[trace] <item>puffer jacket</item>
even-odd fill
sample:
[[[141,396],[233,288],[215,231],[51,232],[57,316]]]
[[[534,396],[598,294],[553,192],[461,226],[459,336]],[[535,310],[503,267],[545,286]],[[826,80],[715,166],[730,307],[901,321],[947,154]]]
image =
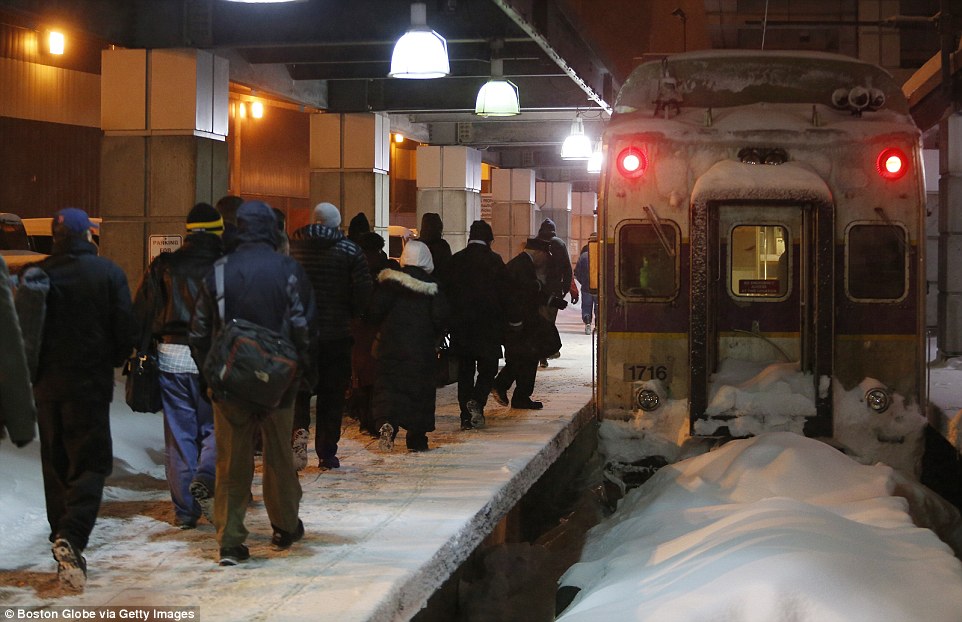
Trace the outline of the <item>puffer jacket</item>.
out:
[[[49,275],[50,283],[38,371],[34,389],[36,400],[75,400],[112,401],[114,376],[113,368],[121,366],[132,351],[135,333],[131,305],[131,298],[126,275],[118,265],[108,259],[98,256],[96,246],[79,236],[55,241],[52,255],[37,264]]]
[[[238,209],[237,248],[225,256],[224,289],[225,317],[221,319],[215,295],[214,270],[204,278],[188,335],[188,340],[195,363],[201,370],[210,347],[212,337],[224,321],[240,318],[287,335],[298,351],[301,368],[306,371],[311,370],[312,323],[315,317],[313,291],[304,270],[295,260],[276,251],[275,218],[269,207],[259,202],[247,202]]]
[[[351,319],[360,317],[369,303],[373,287],[373,283],[364,253],[358,245],[347,239],[339,229],[318,224],[312,224],[297,229],[291,236],[290,253],[304,268],[313,286],[317,307],[317,336],[320,341],[348,338],[351,333]]]
[[[146,332],[160,341],[186,345],[190,324],[203,279],[210,271],[214,261],[222,255],[222,247],[220,237],[204,231],[187,235],[184,246],[172,253],[162,253],[152,262],[144,276],[134,299],[134,315],[137,320],[140,336],[138,343],[144,343],[147,337]]]
[[[9,273],[5,262],[0,257],[0,341],[3,345],[3,354],[0,358],[0,438],[2,438],[5,430],[10,439],[19,446],[33,440],[35,433],[36,412],[21,332],[14,304]]]

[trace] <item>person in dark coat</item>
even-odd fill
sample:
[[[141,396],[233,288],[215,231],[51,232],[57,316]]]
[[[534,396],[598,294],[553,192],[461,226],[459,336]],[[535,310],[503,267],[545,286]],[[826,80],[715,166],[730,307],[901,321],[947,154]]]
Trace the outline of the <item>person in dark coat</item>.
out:
[[[177,525],[184,529],[195,527],[201,514],[213,524],[213,499],[216,462],[213,411],[199,370],[191,357],[188,336],[192,316],[203,280],[222,253],[221,238],[225,225],[219,213],[207,203],[197,203],[186,218],[187,235],[183,247],[172,253],[160,253],[149,266],[134,298],[134,314],[139,326],[138,344],[156,340],[164,418],[165,468]]]
[[[225,195],[218,200],[215,207],[220,214],[224,222],[224,231],[222,235],[222,244],[225,252],[230,252],[235,248],[236,244],[237,219],[236,214],[239,207],[244,201],[241,197],[234,195]]]
[[[555,325],[546,318],[540,309],[554,298],[547,290],[539,275],[545,273],[546,264],[550,260],[549,243],[537,238],[527,240],[524,250],[505,265],[508,275],[508,299],[507,314],[508,326],[505,336],[505,365],[495,379],[491,394],[500,405],[508,405],[507,391],[513,383],[517,383],[510,402],[512,408],[525,409],[543,409],[542,402],[532,400],[538,361],[547,355],[560,349],[561,342]]]
[[[368,218],[363,212],[358,212],[351,220],[348,225],[347,238],[356,244],[360,245],[361,236],[367,233],[371,232],[370,224]]]
[[[51,256],[37,264],[50,278],[50,287],[34,395],[37,404],[45,498],[53,555],[58,563],[58,576],[63,587],[76,590],[84,588],[86,578],[86,563],[82,553],[86,547],[100,507],[106,478],[111,473],[113,461],[109,413],[114,387],[114,369],[124,363],[135,345],[130,293],[125,274],[117,264],[97,255],[90,228],[96,227],[82,209],[66,208],[57,212],[52,225],[53,248]]]
[[[432,277],[433,263],[429,249],[420,241],[412,240],[406,245],[401,257],[401,270],[385,269],[378,275],[379,285],[372,300],[367,319],[379,328],[374,349],[376,370],[373,400],[373,409],[380,435],[379,446],[384,451],[392,451],[395,437],[400,427],[407,429],[406,444],[410,451],[420,452],[428,449],[427,433],[435,430],[435,375],[437,363],[436,347],[449,313],[447,301]]]
[[[375,374],[375,362],[371,351],[378,329],[362,319],[356,318],[352,320],[351,330],[354,341],[352,351],[352,376],[350,396],[348,402],[348,413],[358,420],[361,431],[372,436],[378,436],[379,432],[374,420],[372,406],[373,389]],[[386,241],[379,234],[367,231],[359,236],[359,244],[365,256],[375,288],[377,288],[377,278],[381,271],[388,268],[400,269],[400,265],[395,261],[389,259],[383,249]]]
[[[276,218],[270,206],[260,201],[247,201],[237,209],[237,249],[215,262],[215,268],[204,278],[193,316],[188,338],[195,364],[202,370],[213,339],[223,324],[237,317],[286,335],[298,351],[298,374],[311,374],[311,327],[316,308],[310,283],[302,267],[293,259],[277,252]],[[295,377],[279,406],[273,409],[253,409],[241,402],[209,392],[213,400],[217,454],[214,501],[214,518],[219,546],[219,563],[223,566],[235,565],[250,558],[250,552],[244,543],[248,534],[244,521],[250,499],[254,467],[254,430],[259,428],[263,441],[263,499],[273,531],[271,542],[275,549],[285,550],[304,535],[304,526],[298,515],[302,492],[294,466],[290,442],[294,396],[300,379]],[[223,264],[223,289],[215,286],[216,268]],[[224,312],[221,318],[216,294],[223,296]]]
[[[502,353],[501,345],[505,321],[507,274],[502,258],[489,247],[494,238],[491,228],[485,221],[477,220],[470,226],[468,246],[451,257],[442,286],[452,308],[450,327],[452,349],[459,359],[458,394],[462,430],[482,427],[484,423],[484,409],[495,378]]]
[[[434,276],[439,279],[444,273],[448,261],[453,254],[447,241],[443,239],[443,223],[439,214],[432,212],[423,213],[417,239],[427,245],[430,251],[434,265]]]
[[[316,388],[315,451],[322,469],[338,468],[341,464],[337,455],[346,392],[350,385],[352,345],[351,319],[360,317],[370,301],[373,284],[365,256],[358,245],[347,239],[340,230],[340,213],[332,203],[321,202],[314,209],[314,223],[297,229],[291,236],[291,254],[305,269],[313,286],[318,308],[316,368],[319,380]],[[299,430],[308,430],[310,422],[310,395],[302,391],[298,396],[292,436],[305,436]]]
[[[0,341],[3,345],[3,356],[0,356],[0,440],[6,435],[18,447],[23,447],[34,438],[37,413],[32,391],[29,372],[19,320],[15,307],[9,272],[5,262],[0,256]]]
[[[546,218],[540,226],[537,238],[548,243],[550,257],[545,267],[542,279],[547,294],[561,300],[571,291],[573,274],[571,262],[566,243],[556,233],[556,226],[552,219]],[[542,306],[541,311],[552,324],[556,323],[557,311],[564,306],[552,304]],[[546,357],[542,357],[540,362],[542,367],[548,367],[547,358],[556,358],[561,354],[553,352]],[[577,302],[577,289],[572,296],[572,302]]]

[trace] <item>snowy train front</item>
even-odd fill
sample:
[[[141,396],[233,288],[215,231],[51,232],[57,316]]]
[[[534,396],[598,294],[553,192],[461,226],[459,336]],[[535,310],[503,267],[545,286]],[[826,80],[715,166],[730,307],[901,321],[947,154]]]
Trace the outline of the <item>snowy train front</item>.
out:
[[[869,426],[870,443],[903,444],[917,432],[925,397],[922,233],[924,202],[918,132],[899,86],[885,70],[847,57],[818,53],[713,51],[678,55],[637,67],[620,93],[604,137],[606,163],[600,185],[597,246],[592,248],[599,297],[598,404],[603,419],[627,422],[650,441],[679,445],[690,436],[746,436],[774,429],[851,442]]]

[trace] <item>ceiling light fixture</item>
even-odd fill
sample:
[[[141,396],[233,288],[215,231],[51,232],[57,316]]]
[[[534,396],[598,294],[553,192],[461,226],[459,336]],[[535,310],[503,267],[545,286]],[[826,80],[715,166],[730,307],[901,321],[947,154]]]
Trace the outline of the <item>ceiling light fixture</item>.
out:
[[[587,162],[586,168],[588,173],[593,174],[597,174],[601,172],[603,164],[603,154],[601,141],[599,141]]]
[[[446,41],[442,36],[428,27],[426,20],[426,3],[411,3],[411,27],[396,43],[393,52],[389,77],[411,79],[426,79],[442,77],[450,73]]]
[[[491,59],[491,78],[482,86],[477,95],[475,114],[485,117],[493,117],[512,116],[520,114],[519,91],[515,84],[503,78],[503,59]]]
[[[584,128],[582,119],[579,113],[572,125],[570,135],[564,140],[561,150],[561,158],[564,160],[589,160],[592,154],[592,148],[590,139],[584,133]]]

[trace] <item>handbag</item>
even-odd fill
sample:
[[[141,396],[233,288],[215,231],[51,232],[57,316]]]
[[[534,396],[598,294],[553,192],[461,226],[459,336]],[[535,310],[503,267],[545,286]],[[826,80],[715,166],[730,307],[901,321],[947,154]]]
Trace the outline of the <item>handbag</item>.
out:
[[[457,382],[459,370],[459,358],[451,348],[449,335],[446,334],[442,339],[437,349],[436,384],[438,388],[446,386]]]
[[[129,357],[125,364],[123,373],[126,377],[125,390],[126,403],[135,412],[153,413],[162,410],[161,392],[159,378],[160,371],[156,351],[151,343],[149,343]]]

